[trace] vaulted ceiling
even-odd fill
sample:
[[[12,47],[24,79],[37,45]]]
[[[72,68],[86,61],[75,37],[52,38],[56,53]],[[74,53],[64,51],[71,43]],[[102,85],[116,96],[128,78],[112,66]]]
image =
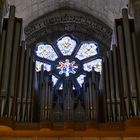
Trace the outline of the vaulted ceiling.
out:
[[[75,9],[89,14],[99,19],[105,23],[112,28],[113,28],[113,24],[114,18],[116,18],[120,17],[121,10],[122,8],[127,6],[128,2],[128,0],[8,0],[9,5],[15,5],[16,7],[16,16],[19,17],[23,18],[24,24],[24,26],[28,25],[30,22],[45,14],[58,9],[63,8],[68,8]]]

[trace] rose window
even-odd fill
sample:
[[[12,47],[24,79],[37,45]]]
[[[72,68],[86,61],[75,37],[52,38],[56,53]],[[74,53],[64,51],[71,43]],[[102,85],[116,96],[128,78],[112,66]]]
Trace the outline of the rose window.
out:
[[[45,71],[51,72],[52,76],[53,85],[57,87],[59,88],[57,89],[63,89],[63,80],[65,79],[69,79],[73,81],[73,89],[75,89],[75,87],[82,87],[82,85],[85,79],[86,75],[86,73],[92,71],[93,69],[97,72],[101,72],[102,68],[102,60],[98,52],[99,49],[97,43],[96,43],[92,41],[86,42],[88,41],[79,42],[74,36],[70,35],[64,35],[56,41],[55,45],[51,45],[47,43],[39,43],[36,48],[35,59],[36,57],[36,70],[37,72],[41,71],[42,64]]]

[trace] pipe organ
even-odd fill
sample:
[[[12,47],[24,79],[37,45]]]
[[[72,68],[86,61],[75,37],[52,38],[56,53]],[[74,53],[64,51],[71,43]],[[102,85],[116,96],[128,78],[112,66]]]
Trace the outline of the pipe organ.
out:
[[[77,88],[73,89],[73,80],[63,80],[63,89],[61,90],[53,86],[51,73],[44,70],[43,65],[40,72],[35,72],[35,65],[34,52],[31,47],[26,47],[26,42],[21,40],[22,28],[22,19],[15,17],[15,8],[13,5],[10,9],[9,19],[8,17],[3,20],[2,35],[0,50],[0,118],[1,120],[7,118],[14,122],[23,123],[38,123],[42,122],[46,123],[45,127],[51,127],[57,122],[65,123],[66,122],[72,123],[73,122],[87,122],[106,123],[121,122],[133,117],[140,117],[140,68],[138,59],[137,48],[135,39],[134,20],[128,18],[127,8],[122,10],[122,18],[115,20],[115,34],[113,37],[116,42],[112,45],[110,50],[103,57],[101,74],[93,70],[87,73],[81,88]]]
[[[134,21],[133,19],[129,19],[128,16],[127,9],[123,9],[122,12],[122,18],[120,19],[116,19],[115,22],[115,36],[114,36],[117,43],[113,45],[112,45],[111,49],[108,53],[107,51],[107,55],[104,59],[103,64],[103,70],[102,74],[103,78],[102,79],[104,80],[99,82],[104,82],[105,85],[103,86],[102,93],[103,93],[105,97],[106,107],[103,109],[106,109],[107,114],[104,116],[104,120],[111,122],[122,121],[135,116],[139,116],[139,100],[140,91],[139,88],[139,82],[140,76],[138,57],[137,51],[137,47],[135,41]]]

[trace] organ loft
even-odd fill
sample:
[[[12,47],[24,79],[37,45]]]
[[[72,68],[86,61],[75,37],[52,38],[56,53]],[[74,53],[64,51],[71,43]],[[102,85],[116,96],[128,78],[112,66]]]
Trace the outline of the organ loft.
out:
[[[76,137],[81,140],[90,138],[92,140],[96,137],[100,140],[100,137],[118,137],[118,139],[124,139],[129,136],[134,137],[138,140],[140,136],[140,47],[140,0],[130,0],[125,6],[121,8],[119,17],[114,17],[110,23],[97,16],[95,16],[89,12],[87,13],[81,9],[69,7],[67,1],[62,2],[62,6],[35,18],[26,20],[18,15],[16,1],[13,6],[11,0],[8,1],[1,1],[1,10],[0,50],[0,140],[4,137],[34,137],[38,140],[38,137],[46,137],[46,139],[53,137],[57,139],[63,139],[63,137]]]

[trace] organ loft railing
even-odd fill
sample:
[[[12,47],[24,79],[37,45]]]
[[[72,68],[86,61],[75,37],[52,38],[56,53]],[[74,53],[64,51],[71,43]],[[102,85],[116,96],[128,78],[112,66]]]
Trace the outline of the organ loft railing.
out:
[[[3,21],[2,34],[0,52],[0,119],[8,118],[16,122],[21,122],[25,123],[30,122],[51,122],[45,127],[50,127],[52,123],[59,122],[84,122],[91,121],[97,123],[117,122],[121,122],[131,118],[140,116],[140,74],[137,50],[135,39],[134,20],[128,18],[127,8],[122,10],[122,18],[115,20],[115,32],[114,39],[116,42],[111,47],[110,51],[108,51],[103,59],[101,75],[93,70],[87,74],[81,89],[77,89],[73,90],[72,81],[67,80],[63,81],[63,90],[56,89],[53,85],[51,79],[51,73],[43,70],[43,66],[40,72],[35,72],[35,64],[31,49],[25,47],[25,42],[21,41],[22,27],[22,19],[16,18],[15,15],[15,7],[11,6],[10,10],[9,19],[5,18]]]

